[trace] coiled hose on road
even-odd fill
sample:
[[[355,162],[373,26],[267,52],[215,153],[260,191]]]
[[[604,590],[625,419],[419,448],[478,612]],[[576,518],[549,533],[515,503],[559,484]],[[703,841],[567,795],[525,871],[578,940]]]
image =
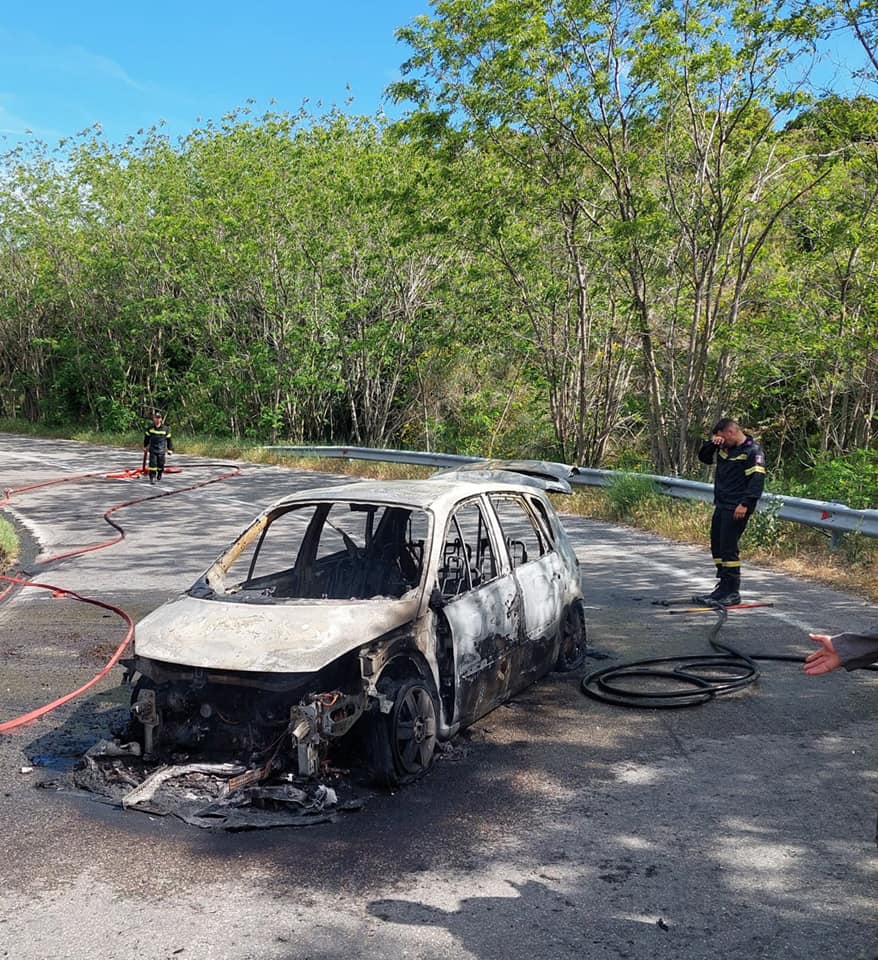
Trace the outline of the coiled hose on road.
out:
[[[722,652],[714,655],[666,657],[633,661],[601,669],[586,675],[581,682],[581,689],[590,698],[615,705],[655,709],[688,707],[702,704],[719,695],[743,689],[759,677],[758,661],[804,662],[804,657],[792,655],[746,654],[720,642],[717,638],[729,615],[727,608],[720,604],[710,604],[717,617],[706,638],[713,648]]]

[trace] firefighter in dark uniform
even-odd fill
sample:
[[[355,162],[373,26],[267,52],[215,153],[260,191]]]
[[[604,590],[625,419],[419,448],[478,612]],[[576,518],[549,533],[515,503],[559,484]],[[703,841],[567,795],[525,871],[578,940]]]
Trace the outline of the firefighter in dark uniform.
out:
[[[173,452],[173,447],[170,428],[163,422],[163,417],[161,413],[155,412],[152,417],[152,422],[147,425],[143,442],[144,452],[148,454],[148,467],[150,484],[160,481],[164,471],[166,455]]]
[[[697,599],[731,606],[740,602],[740,564],[738,542],[763,491],[765,478],[765,457],[761,446],[749,435],[744,433],[736,420],[724,417],[713,427],[711,439],[705,440],[698,454],[699,460],[707,465],[716,461],[714,484],[714,511],[711,524],[711,549],[719,583],[712,593]]]

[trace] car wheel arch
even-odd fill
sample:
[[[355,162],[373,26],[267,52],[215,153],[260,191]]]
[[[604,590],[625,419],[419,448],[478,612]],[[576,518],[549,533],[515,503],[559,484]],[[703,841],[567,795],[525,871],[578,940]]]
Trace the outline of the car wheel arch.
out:
[[[432,669],[424,656],[419,651],[410,649],[397,653],[386,662],[375,682],[375,687],[380,691],[409,680],[420,680],[427,685],[438,702],[438,694]]]
[[[580,597],[566,605],[561,620],[559,631],[558,653],[553,669],[558,672],[570,672],[581,667],[588,656],[588,630],[584,607],[584,602]]]
[[[392,789],[420,778],[432,768],[435,757],[435,746],[439,739],[440,727],[438,712],[440,707],[432,680],[413,670],[414,662],[409,660],[409,670],[400,669],[398,679],[393,670],[380,679],[386,705],[379,700],[380,709],[374,708],[366,713],[366,739],[370,777],[377,785]],[[399,658],[398,668],[404,668],[403,658]]]

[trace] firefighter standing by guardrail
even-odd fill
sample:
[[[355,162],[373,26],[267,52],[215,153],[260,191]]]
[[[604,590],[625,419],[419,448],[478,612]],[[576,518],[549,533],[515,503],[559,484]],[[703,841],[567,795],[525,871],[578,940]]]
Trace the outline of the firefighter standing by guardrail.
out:
[[[707,464],[716,463],[714,483],[714,511],[711,524],[711,549],[719,583],[712,593],[699,599],[732,606],[740,602],[741,568],[738,543],[764,489],[765,473],[765,457],[761,447],[750,435],[745,434],[736,420],[723,417],[713,428],[711,438],[704,441],[698,455],[700,461]]]

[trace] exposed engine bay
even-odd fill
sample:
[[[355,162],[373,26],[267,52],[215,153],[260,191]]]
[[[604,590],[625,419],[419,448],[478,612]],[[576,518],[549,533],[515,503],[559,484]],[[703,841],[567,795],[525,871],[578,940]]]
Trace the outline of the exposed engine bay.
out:
[[[344,679],[346,690],[357,689],[356,677],[344,677],[343,664],[335,664],[330,676],[265,674],[245,676],[155,663],[136,658],[126,664],[138,677],[132,696],[130,737],[142,744],[142,757],[149,759],[189,754],[211,760],[230,760],[260,767],[291,770],[299,777],[318,777],[332,744],[347,736],[368,707],[368,697],[361,684],[358,692],[345,692],[337,684]],[[317,680],[327,681],[328,689],[314,689]]]

